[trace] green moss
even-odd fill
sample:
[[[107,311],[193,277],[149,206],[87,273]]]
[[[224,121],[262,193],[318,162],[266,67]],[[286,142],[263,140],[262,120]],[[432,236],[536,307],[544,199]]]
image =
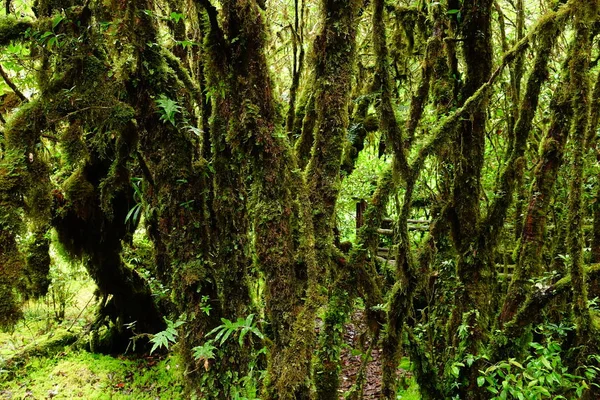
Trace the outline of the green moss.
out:
[[[0,204],[4,207],[11,205],[18,204],[20,200],[18,195],[25,186],[25,181],[24,177],[25,171],[25,167],[24,160],[20,152],[9,148],[0,159]],[[14,210],[6,209],[6,211],[12,211],[0,213],[0,226],[13,230],[17,228],[19,219]]]
[[[5,128],[5,135],[7,146],[23,151],[23,153],[30,152],[35,153],[35,145],[40,141],[39,137],[41,130],[45,127],[44,123],[46,115],[46,110],[42,101],[37,99],[23,105],[9,120]]]
[[[4,46],[10,44],[11,41],[16,40],[20,40],[24,39],[26,31],[32,28],[33,26],[32,22],[21,18],[17,18],[13,15],[9,15],[2,18],[0,18],[0,45]]]
[[[17,321],[21,314],[20,309],[20,301],[15,289],[19,286],[25,261],[17,245],[17,235],[23,233],[25,228],[19,207],[23,204],[20,194],[20,190],[24,184],[23,173],[24,169],[21,160],[21,155],[17,152],[10,150],[4,153],[4,158],[0,158],[0,283],[0,328],[10,327]]]
[[[20,302],[15,292],[14,285],[14,280],[6,280],[4,274],[0,279],[0,329],[6,329],[12,327],[21,318],[22,314],[20,307]],[[3,264],[8,267],[10,265]]]
[[[80,121],[75,121],[68,126],[63,132],[60,138],[60,145],[64,155],[65,155],[65,161],[70,165],[76,165],[88,159],[89,155],[85,142],[83,140],[83,130]]]
[[[7,382],[3,382],[3,388],[0,395],[8,395],[17,398],[29,396],[36,398],[46,398],[50,396],[56,398],[115,399],[130,399],[153,400],[157,398],[168,399],[183,399],[179,367],[177,358],[157,359],[116,358],[80,351],[67,350],[53,357],[30,359],[17,374],[15,378]]]
[[[50,265],[51,261],[49,252],[50,246],[50,240],[47,233],[47,229],[38,229],[34,232],[33,239],[27,246],[26,259],[25,277],[26,284],[25,293],[34,297],[44,296],[47,292],[50,284]]]
[[[87,180],[82,169],[81,168],[77,170],[64,182],[63,187],[65,198],[69,203],[72,210],[76,213],[78,217],[84,220],[89,219],[89,213],[93,210],[93,206],[96,201],[96,196],[94,186]]]

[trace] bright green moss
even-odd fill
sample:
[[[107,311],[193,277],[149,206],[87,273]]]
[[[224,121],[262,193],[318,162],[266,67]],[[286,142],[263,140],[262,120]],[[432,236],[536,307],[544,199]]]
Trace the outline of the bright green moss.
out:
[[[86,220],[90,211],[93,209],[93,204],[95,200],[95,191],[94,187],[86,178],[82,170],[78,169],[64,182],[63,187],[65,197],[75,212],[81,219]]]
[[[34,398],[46,398],[51,394],[57,398],[112,399],[183,399],[178,358],[171,357],[163,360],[117,358],[80,351],[67,350],[54,357],[30,359],[16,375],[15,378],[3,384],[4,390],[1,394],[10,394],[15,398],[30,396]]]

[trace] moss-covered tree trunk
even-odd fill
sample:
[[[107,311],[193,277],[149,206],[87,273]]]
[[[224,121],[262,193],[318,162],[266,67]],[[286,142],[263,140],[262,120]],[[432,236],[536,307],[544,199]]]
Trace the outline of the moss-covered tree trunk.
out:
[[[355,59],[358,13],[361,3],[355,0],[340,1],[330,0],[323,0],[320,5],[321,29],[314,42],[315,78],[315,101],[316,119],[311,157],[306,172],[310,203],[312,209],[316,258],[316,264],[320,269],[319,273],[323,278],[327,273],[332,277],[336,276],[333,260],[334,238],[334,211],[339,189],[341,160],[348,123],[348,106],[351,82]],[[340,337],[346,313],[341,307],[347,303],[342,299],[347,295],[333,287],[331,295],[331,300],[321,329],[315,371],[315,381],[318,399],[332,399],[338,396],[340,363],[339,356]]]
[[[598,74],[596,80],[592,96],[591,111],[587,142],[588,146],[596,151],[596,158],[600,163],[600,142],[598,139],[597,131],[600,117],[600,74]],[[595,196],[596,200],[593,204],[593,235],[591,244],[592,262],[596,263],[600,262],[600,184],[596,188],[596,192]]]
[[[7,152],[2,161],[16,163],[6,169],[10,176],[13,193],[12,204],[3,204],[12,211],[6,215],[19,215],[21,207],[32,226],[33,240],[27,248],[25,271],[24,293],[43,294],[47,286],[50,260],[48,230],[51,222],[58,232],[60,241],[74,256],[85,256],[86,266],[105,298],[112,296],[110,303],[104,302],[99,312],[99,322],[107,316],[113,323],[115,341],[102,350],[112,351],[126,348],[133,333],[123,330],[124,324],[136,321],[138,329],[151,334],[162,328],[163,320],[152,299],[148,285],[135,273],[125,267],[120,258],[121,240],[126,239],[128,231],[124,221],[129,207],[133,205],[127,167],[128,158],[127,147],[131,144],[130,109],[113,96],[118,87],[108,76],[106,56],[93,30],[82,30],[90,21],[92,9],[88,7],[70,8],[72,2],[39,2],[36,12],[40,19],[29,29],[46,29],[50,23],[48,19],[57,8],[77,24],[56,24],[53,29],[64,38],[65,48],[51,53],[34,46],[33,55],[40,58],[44,69],[37,76],[41,91],[35,99],[22,107],[9,121],[5,133]],[[73,171],[70,178],[51,191],[49,160],[44,154],[42,135],[46,131],[56,132],[64,155]],[[95,134],[88,136],[97,146],[84,143],[82,137],[93,126]],[[113,137],[99,145],[98,140],[110,129]],[[16,255],[14,246],[5,253],[14,262]],[[12,236],[22,231],[17,224],[11,228]],[[53,69],[61,69],[60,73],[52,74]],[[71,47],[76,37],[78,47]],[[63,120],[66,126],[55,123]],[[17,19],[16,26],[23,26]],[[19,35],[18,40],[28,39]]]
[[[591,336],[595,334],[591,329],[591,318],[589,308],[583,256],[584,241],[583,224],[584,215],[583,200],[584,154],[587,150],[586,139],[589,129],[591,108],[589,67],[592,47],[592,39],[590,23],[598,12],[598,1],[592,0],[575,11],[575,33],[574,42],[577,46],[570,60],[570,93],[572,97],[573,119],[571,129],[571,181],[568,204],[569,228],[567,242],[567,248],[571,263],[570,271],[573,293],[573,310],[577,327],[578,344],[586,344]]]
[[[451,217],[452,237],[457,254],[457,276],[461,286],[453,316],[449,326],[453,344],[457,349],[458,360],[462,359],[463,353],[477,354],[479,345],[486,335],[491,317],[492,273],[488,259],[489,255],[478,252],[478,243],[475,241],[479,234],[480,214],[481,177],[484,158],[485,144],[487,95],[470,111],[467,118],[459,124],[457,143],[454,153],[456,157],[455,165],[456,169],[453,183],[452,194],[453,203]],[[460,24],[460,31],[464,40],[462,46],[465,65],[464,84],[460,94],[464,101],[475,93],[490,77],[492,68],[491,15],[493,0],[475,1],[463,1],[462,10],[463,20]],[[484,396],[483,390],[476,386],[477,367],[464,368],[463,374],[466,379],[458,390],[462,399],[478,399]],[[470,326],[468,336],[459,336],[457,328],[460,324]],[[461,340],[466,342],[459,344]]]
[[[192,90],[190,78],[178,63],[172,62],[168,51],[153,45],[158,42],[158,28],[148,10],[154,10],[155,4],[151,1],[140,0],[127,3],[123,16],[128,30],[128,39],[134,51],[129,80],[125,86],[128,102],[134,107],[140,155],[147,165],[149,175],[145,191],[147,207],[145,215],[149,235],[154,244],[157,275],[165,285],[171,289],[178,312],[190,317],[182,329],[181,350],[185,363],[188,386],[200,396],[208,398],[220,398],[228,396],[227,382],[216,379],[219,371],[237,368],[235,358],[227,358],[220,363],[207,366],[192,356],[192,347],[203,344],[205,334],[220,323],[219,317],[224,316],[219,289],[220,268],[238,268],[239,264],[223,265],[212,258],[211,237],[206,235],[210,222],[207,217],[206,193],[209,189],[209,169],[199,154],[196,138],[189,126],[195,124],[196,118],[187,113],[186,97],[179,95]],[[178,105],[177,111],[169,114],[160,105],[165,103]],[[203,388],[198,380],[202,371],[207,375],[208,386]],[[210,306],[210,314],[206,313],[205,306]]]
[[[21,201],[19,194],[22,186],[22,181],[18,160],[22,157],[19,153],[12,151],[4,151],[0,160],[0,206],[3,210],[0,222],[0,325],[4,329],[12,326],[21,316],[20,304],[15,289],[15,283],[20,279],[24,265],[24,259],[17,246],[15,233],[20,232],[21,220],[17,207]]]

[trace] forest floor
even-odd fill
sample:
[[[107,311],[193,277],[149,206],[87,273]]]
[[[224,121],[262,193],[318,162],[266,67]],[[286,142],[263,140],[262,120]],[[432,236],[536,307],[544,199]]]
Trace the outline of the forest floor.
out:
[[[128,356],[111,356],[91,353],[69,344],[89,326],[94,316],[94,287],[89,280],[69,280],[70,287],[64,289],[62,294],[67,294],[65,312],[61,322],[57,322],[56,313],[59,309],[51,297],[38,301],[31,301],[24,307],[25,317],[11,332],[0,332],[0,399],[133,399],[137,400],[172,399],[181,399],[183,390],[177,356],[172,355],[148,357]],[[363,347],[362,336],[365,329],[359,318],[361,314],[357,314],[345,327],[345,345],[342,355],[343,366],[340,398],[347,393],[355,382],[362,363],[361,353],[351,349]],[[364,399],[377,399],[381,389],[379,350],[374,348],[365,370]],[[404,358],[398,371],[403,385],[398,394],[398,400],[419,400],[420,396],[410,372],[410,362]],[[48,349],[38,352],[39,347]]]
[[[366,335],[366,327],[363,322],[362,313],[360,311],[354,313],[350,322],[345,325],[344,336],[345,346],[342,352],[342,378],[340,390],[340,399],[344,399],[344,394],[348,393],[356,382],[364,361],[363,353],[367,352],[370,343],[363,339]],[[371,350],[370,357],[364,369],[363,400],[374,400],[380,398],[381,390],[381,371],[380,348],[374,346]],[[397,372],[399,378],[400,386],[397,399],[408,400],[418,400],[421,398],[419,394],[417,386],[412,375],[410,362],[408,358],[403,358]],[[363,349],[363,351],[358,351],[353,349]]]

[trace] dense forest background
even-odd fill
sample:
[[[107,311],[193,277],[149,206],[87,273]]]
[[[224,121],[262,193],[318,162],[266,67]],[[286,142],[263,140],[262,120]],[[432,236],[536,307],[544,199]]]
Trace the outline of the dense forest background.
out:
[[[600,2],[596,0],[287,0],[34,0],[6,0],[0,23],[0,322],[5,331],[0,338],[0,396],[35,396],[27,386],[44,375],[34,368],[63,359],[84,362],[147,370],[155,398],[268,399],[407,398],[407,375],[416,399],[486,399],[599,398],[600,268],[600,152],[597,129],[600,116]],[[77,384],[69,390],[54,388],[39,397],[77,397]],[[347,375],[348,353],[358,361],[358,370]],[[122,390],[121,376],[107,387]]]

